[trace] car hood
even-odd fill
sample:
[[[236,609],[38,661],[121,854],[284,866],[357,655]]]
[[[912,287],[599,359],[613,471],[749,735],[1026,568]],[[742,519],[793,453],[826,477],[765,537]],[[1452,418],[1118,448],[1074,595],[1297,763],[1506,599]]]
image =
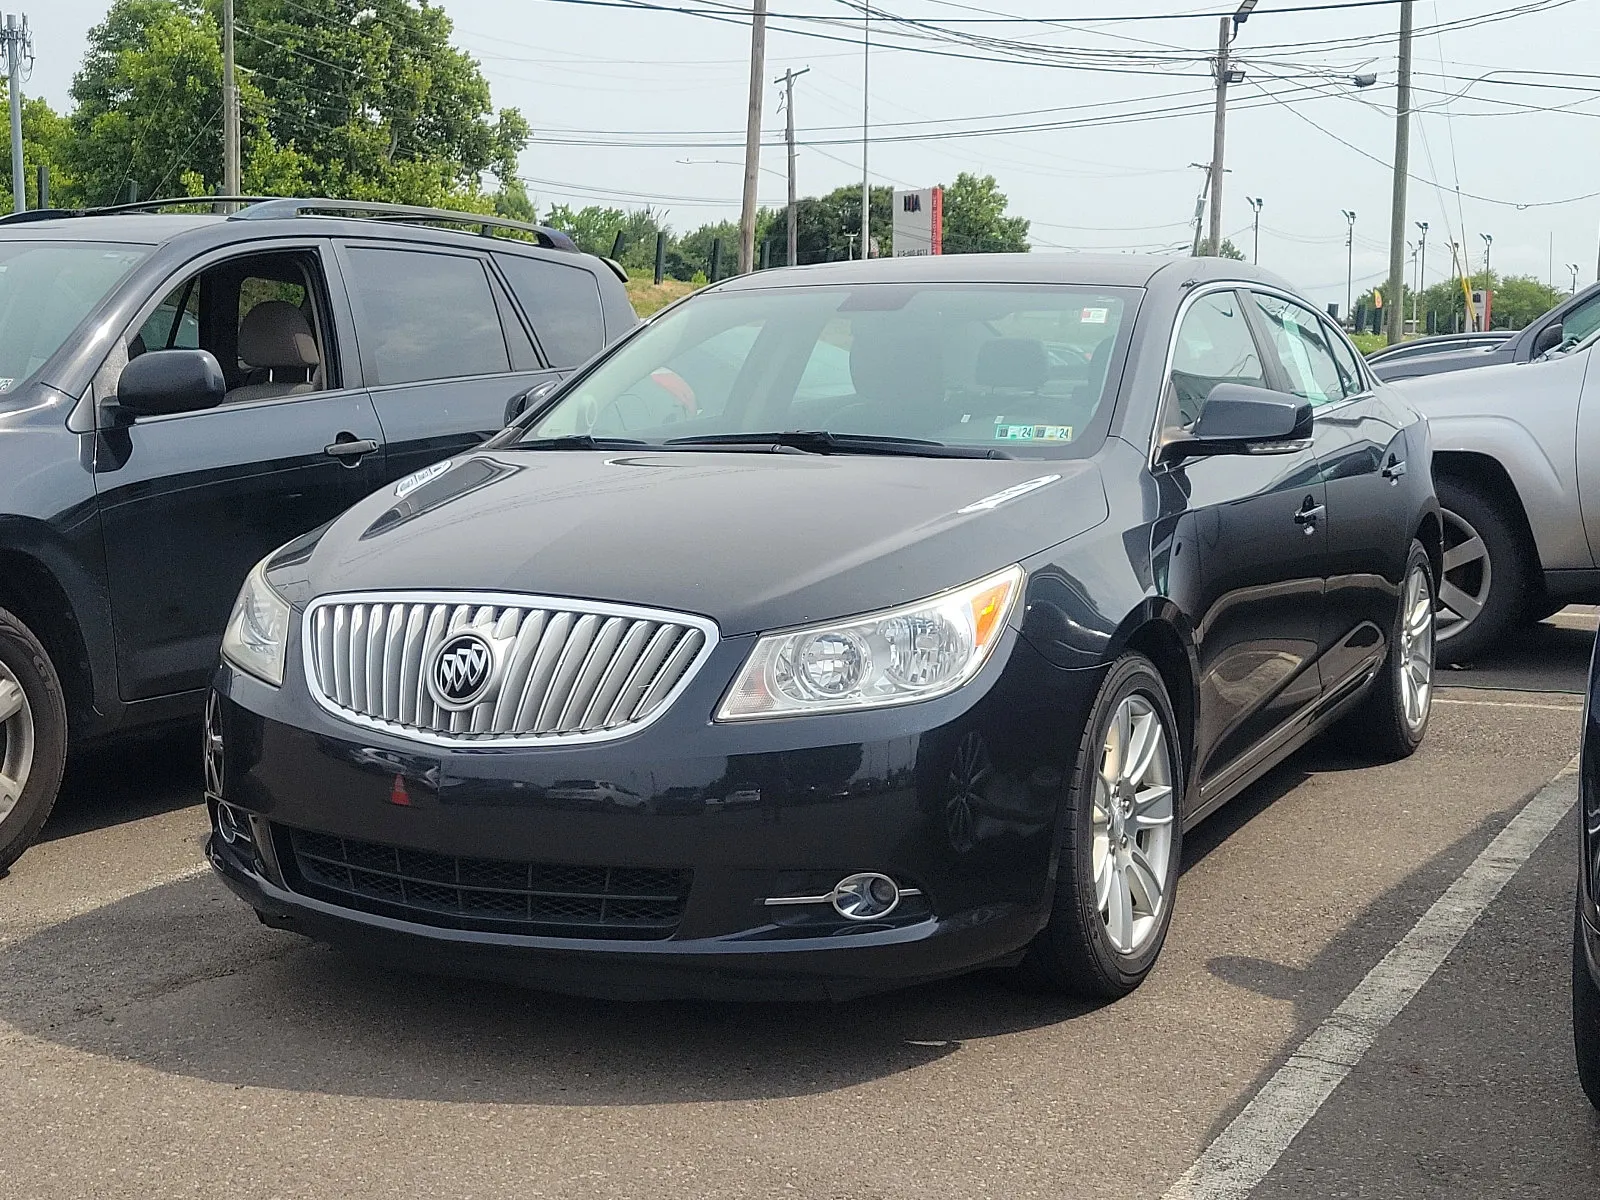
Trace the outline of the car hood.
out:
[[[1034,555],[1104,521],[1109,509],[1097,467],[1090,461],[1040,461],[710,452],[497,451],[468,454],[419,484],[421,473],[370,496],[321,531],[283,549],[268,568],[271,581],[294,603],[341,592],[434,589],[513,592],[635,604],[711,617],[726,636],[858,613],[932,595]]]
[[[1575,406],[1587,366],[1587,349],[1529,363],[1500,363],[1461,373],[1450,373],[1395,380],[1388,385],[1419,411],[1435,422],[1441,418],[1498,416],[1517,419],[1541,403],[1567,403]]]

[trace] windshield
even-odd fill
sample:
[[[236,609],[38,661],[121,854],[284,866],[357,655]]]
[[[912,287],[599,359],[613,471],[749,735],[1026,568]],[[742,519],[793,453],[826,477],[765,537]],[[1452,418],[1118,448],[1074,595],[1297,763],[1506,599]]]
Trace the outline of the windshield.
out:
[[[824,431],[837,437],[898,438],[1050,456],[1084,451],[1087,435],[1102,428],[1110,365],[1119,350],[1139,292],[1129,289],[1078,286],[876,285],[835,288],[790,287],[704,295],[668,313],[627,342],[521,434],[521,442],[586,436],[679,442],[784,431]]]
[[[93,308],[149,251],[149,247],[107,243],[0,240],[0,393],[8,391],[33,374],[59,348]]]
[[[105,242],[18,242],[0,241],[0,392],[7,392],[42,367],[104,296],[150,252],[149,246],[134,246]]]

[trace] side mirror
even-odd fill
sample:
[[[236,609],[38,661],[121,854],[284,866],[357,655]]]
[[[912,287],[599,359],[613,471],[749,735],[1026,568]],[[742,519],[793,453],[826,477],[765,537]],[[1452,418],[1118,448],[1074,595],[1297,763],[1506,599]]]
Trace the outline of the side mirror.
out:
[[[1564,340],[1564,332],[1562,323],[1556,321],[1542,330],[1536,335],[1531,350],[1531,358],[1536,359],[1548,352],[1560,346]]]
[[[123,370],[119,379],[116,400],[118,407],[136,418],[204,410],[221,404],[227,389],[222,370],[214,356],[207,351],[195,349],[172,349],[147,352],[131,360]]]
[[[1275,446],[1287,451],[1310,434],[1312,415],[1311,403],[1299,397],[1242,384],[1221,383],[1211,388],[1193,428],[1163,444],[1161,458],[1167,462],[1192,457],[1263,452]]]
[[[503,424],[508,425],[549,396],[559,384],[557,380],[547,380],[513,396],[506,406]]]

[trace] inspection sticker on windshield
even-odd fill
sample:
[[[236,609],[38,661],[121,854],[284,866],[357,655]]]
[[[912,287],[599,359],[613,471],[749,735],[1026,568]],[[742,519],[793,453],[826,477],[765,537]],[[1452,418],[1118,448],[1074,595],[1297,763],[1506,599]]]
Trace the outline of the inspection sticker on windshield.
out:
[[[1080,319],[1080,324],[1107,324],[1109,310],[1104,307],[1089,307],[1081,310]]]
[[[1073,436],[1073,428],[1068,426],[1050,425],[1018,425],[996,424],[994,431],[995,440],[1071,441]]]
[[[405,477],[396,484],[394,493],[397,498],[402,498],[423,485],[445,473],[450,469],[453,460],[444,460]]]

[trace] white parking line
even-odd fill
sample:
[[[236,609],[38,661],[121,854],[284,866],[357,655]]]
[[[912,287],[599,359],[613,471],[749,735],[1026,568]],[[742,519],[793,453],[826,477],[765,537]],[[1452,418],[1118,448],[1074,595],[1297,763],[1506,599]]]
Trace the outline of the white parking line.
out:
[[[1439,705],[1476,706],[1526,709],[1582,713],[1582,699],[1575,696],[1573,704],[1555,704],[1540,702],[1523,702],[1475,699],[1459,699],[1435,697],[1433,703]]]
[[[1168,1191],[1162,1200],[1239,1200],[1249,1195],[1379,1036],[1439,968],[1467,932],[1577,800],[1577,757],[1537,793],[1276,1073]]]

